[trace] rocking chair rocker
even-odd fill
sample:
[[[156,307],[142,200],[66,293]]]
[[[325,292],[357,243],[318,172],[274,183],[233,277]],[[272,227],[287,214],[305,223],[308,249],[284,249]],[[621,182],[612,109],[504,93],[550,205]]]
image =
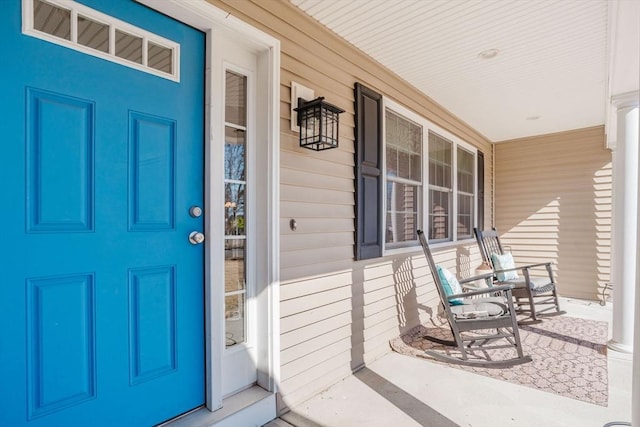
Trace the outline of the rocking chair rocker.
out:
[[[438,360],[471,366],[494,367],[506,367],[531,362],[531,357],[523,354],[512,296],[512,285],[492,286],[487,288],[465,292],[453,291],[451,282],[456,280],[444,269],[436,265],[423,232],[418,229],[417,234],[425,254],[447,319],[453,335],[454,341],[447,341],[427,336],[426,339],[441,344],[457,348],[461,354],[460,358],[427,349],[426,354]],[[504,360],[490,360],[487,350],[514,348],[518,356]],[[460,284],[483,279],[491,281],[492,272],[460,281]]]

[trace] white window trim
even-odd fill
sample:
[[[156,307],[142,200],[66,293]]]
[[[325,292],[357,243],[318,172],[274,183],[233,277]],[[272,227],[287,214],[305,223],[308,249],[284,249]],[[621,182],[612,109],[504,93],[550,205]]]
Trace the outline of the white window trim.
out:
[[[33,17],[34,7],[34,0],[22,0],[22,30],[23,34],[37,38],[118,64],[170,80],[180,82],[180,45],[173,41],[103,13],[72,0],[42,0],[45,2],[71,11],[71,40],[66,40],[36,29]],[[77,43],[77,18],[78,14],[102,24],[108,25],[109,31],[109,52],[103,52],[81,44]],[[141,38],[143,42],[142,49],[143,63],[141,64],[119,57],[115,55],[115,33],[116,29]],[[172,73],[168,73],[158,70],[147,65],[147,51],[148,41],[172,51]]]
[[[458,239],[457,220],[458,210],[457,191],[457,147],[463,148],[474,155],[474,186],[473,209],[473,224],[477,226],[478,210],[477,156],[478,149],[455,135],[390,98],[383,96],[383,109],[382,132],[384,142],[382,152],[383,175],[384,181],[382,198],[383,220],[383,256],[415,252],[419,247],[419,241],[407,242],[409,246],[398,248],[387,248],[385,235],[387,216],[387,201],[386,134],[386,114],[388,110],[417,124],[422,127],[422,189],[418,206],[418,228],[423,230],[428,223],[428,213],[425,206],[429,206],[429,162],[428,137],[430,131],[452,142],[453,146],[452,160],[453,164],[452,190],[452,213],[453,217],[451,226],[452,234],[452,239],[431,244],[433,248],[455,246],[473,241],[473,237],[469,238]]]

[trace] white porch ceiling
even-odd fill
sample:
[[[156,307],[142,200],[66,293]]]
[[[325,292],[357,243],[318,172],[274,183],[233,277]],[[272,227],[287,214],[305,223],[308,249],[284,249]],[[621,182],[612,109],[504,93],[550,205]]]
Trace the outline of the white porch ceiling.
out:
[[[607,98],[607,75],[609,71],[608,42],[608,11],[612,0],[290,0],[298,7],[325,26],[400,76],[494,142],[605,124]],[[484,60],[479,53],[490,49],[498,49],[498,56]]]

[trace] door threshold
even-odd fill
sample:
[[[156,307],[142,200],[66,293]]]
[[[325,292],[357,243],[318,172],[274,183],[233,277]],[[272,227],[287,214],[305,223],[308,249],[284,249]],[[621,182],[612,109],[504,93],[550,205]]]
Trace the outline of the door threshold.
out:
[[[255,385],[247,389],[223,399],[222,408],[213,412],[203,407],[162,424],[157,427],[226,427],[249,426],[261,426],[276,418],[276,405],[275,394]]]

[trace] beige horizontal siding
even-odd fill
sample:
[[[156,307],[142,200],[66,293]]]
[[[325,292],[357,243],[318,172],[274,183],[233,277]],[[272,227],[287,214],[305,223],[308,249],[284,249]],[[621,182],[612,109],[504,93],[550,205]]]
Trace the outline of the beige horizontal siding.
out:
[[[298,10],[287,1],[209,0],[218,7],[279,39],[281,43],[280,122],[280,197],[281,359],[280,410],[296,405],[350,374],[352,370],[390,351],[389,339],[427,319],[435,313],[438,300],[424,256],[417,248],[415,253],[358,262],[354,261],[355,182],[354,157],[354,84],[359,82],[389,97],[478,148],[485,154],[485,222],[491,223],[492,155],[490,141],[426,96]],[[345,110],[340,117],[340,140],[338,149],[316,152],[298,147],[298,134],[290,130],[290,96],[291,80],[315,90],[315,94]],[[462,249],[451,248],[438,253],[438,259],[467,276],[479,258],[474,242],[470,242]],[[298,228],[292,231],[288,225],[293,218]]]
[[[353,220],[340,218],[316,218],[312,221],[297,224],[297,230],[295,231],[290,230],[290,222],[288,218],[281,218],[280,222],[280,226],[283,237],[286,235],[299,233],[308,233],[323,232],[329,228],[335,232],[354,232],[354,225]]]
[[[510,246],[516,260],[521,263],[553,261],[561,295],[581,298],[596,299],[604,284],[609,281],[611,225],[611,153],[604,148],[604,131],[603,126],[501,143],[495,145],[496,166],[495,175],[496,194],[495,205],[496,224],[504,243]]]
[[[323,182],[323,189],[344,192],[352,194],[355,188],[352,177],[343,177],[325,173],[319,173],[301,168],[297,169],[290,168],[282,171],[280,179],[282,186],[288,185],[292,187],[303,188],[313,188],[317,186],[318,182]]]
[[[342,334],[346,334],[351,337],[350,318],[351,316],[349,312],[343,312],[342,314],[325,319],[309,325],[304,326],[282,334],[281,341],[281,356],[282,362],[286,364],[290,361],[306,355],[308,350],[299,344],[311,342],[316,342],[324,337],[338,335],[342,338]]]
[[[287,403],[312,396],[308,389],[321,384],[324,379],[323,372],[331,378],[336,374],[323,371],[332,366],[347,375],[351,369],[370,362],[389,351],[389,340],[416,325],[427,321],[438,313],[438,298],[424,254],[417,253],[379,259],[374,263],[356,262],[350,270],[304,278],[297,281],[289,281],[281,285],[281,326],[282,330],[281,345],[283,395]],[[436,250],[436,261],[458,272],[461,277],[469,276],[480,262],[480,257],[475,243],[464,246]],[[465,268],[460,269],[460,259],[467,260]]]
[[[283,316],[281,320],[281,334],[285,335],[285,334],[296,331],[301,328],[315,324],[340,315],[343,320],[343,315],[348,313],[350,318],[351,314],[352,305],[350,300],[342,300],[315,307],[306,312],[288,316]],[[342,326],[340,323],[336,327]],[[334,319],[334,321],[340,321],[338,320]],[[302,334],[300,331],[298,334]]]
[[[326,360],[320,364],[315,366],[313,370],[307,370],[296,377],[280,384],[280,400],[279,404],[281,413],[284,407],[292,407],[307,400],[348,376],[352,373],[349,363],[350,357],[349,353],[345,352],[337,357]]]

